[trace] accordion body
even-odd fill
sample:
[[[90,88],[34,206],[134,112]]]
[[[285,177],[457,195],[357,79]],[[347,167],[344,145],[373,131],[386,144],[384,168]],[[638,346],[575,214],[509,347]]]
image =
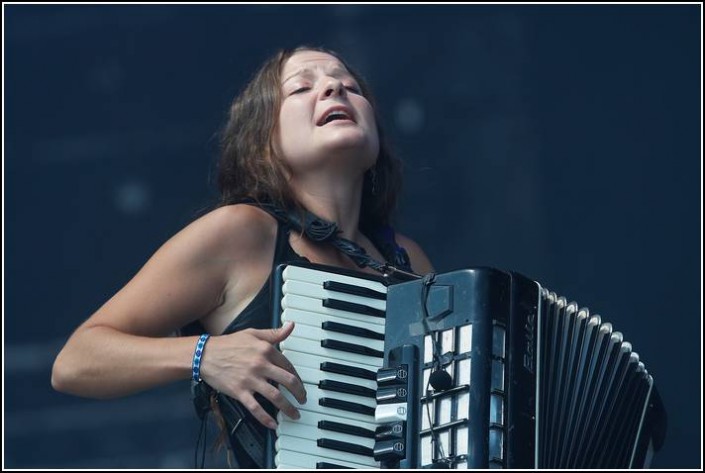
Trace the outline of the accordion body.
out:
[[[273,288],[273,326],[295,320],[295,331],[279,345],[306,385],[308,402],[300,406],[283,387],[281,392],[301,411],[301,419],[293,420],[278,413],[279,428],[266,442],[268,468],[549,468],[554,469],[645,468],[664,441],[666,414],[652,378],[636,351],[610,323],[519,274],[488,268],[470,268],[416,279],[396,280],[314,264],[291,264],[278,267]]]

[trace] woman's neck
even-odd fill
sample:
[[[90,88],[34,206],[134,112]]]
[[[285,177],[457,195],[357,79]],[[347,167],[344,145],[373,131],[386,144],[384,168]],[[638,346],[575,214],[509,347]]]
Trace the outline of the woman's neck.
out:
[[[325,179],[310,179],[304,182],[291,182],[292,186],[299,201],[305,208],[317,216],[332,222],[335,222],[340,230],[339,236],[359,243],[361,236],[358,229],[359,225],[361,199],[362,191],[362,177],[355,182],[351,182],[350,178],[336,180],[329,177]]]

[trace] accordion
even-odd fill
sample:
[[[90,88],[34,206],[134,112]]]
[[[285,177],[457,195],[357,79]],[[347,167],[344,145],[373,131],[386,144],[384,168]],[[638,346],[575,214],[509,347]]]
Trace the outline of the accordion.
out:
[[[301,406],[283,386],[280,391],[300,410],[301,418],[295,421],[279,413],[276,434],[270,433],[265,450],[268,468],[545,468],[646,468],[665,438],[666,413],[652,379],[636,351],[610,323],[519,274],[488,268],[475,268],[398,280],[314,264],[280,265],[273,279],[273,326],[290,321],[297,323],[291,336],[279,344],[282,352],[292,362],[306,386],[308,402]]]

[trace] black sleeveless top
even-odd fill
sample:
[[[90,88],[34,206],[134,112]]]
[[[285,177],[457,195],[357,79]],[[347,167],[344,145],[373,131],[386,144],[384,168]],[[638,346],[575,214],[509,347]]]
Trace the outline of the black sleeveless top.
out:
[[[270,276],[253,299],[246,307],[224,330],[222,334],[228,334],[249,328],[262,329],[272,328],[271,290],[272,279]],[[401,270],[412,271],[406,251],[398,246],[394,238],[394,231],[389,227],[385,227],[370,235],[366,235],[387,261],[392,262]],[[299,255],[294,251],[289,242],[289,234],[292,228],[288,223],[270,212],[265,208],[250,203],[271,214],[277,221],[278,226],[274,253],[270,275],[282,263],[301,262],[308,262],[306,258]],[[256,468],[260,466],[251,459],[252,451],[244,448],[234,435],[229,435],[229,442],[235,457],[235,467],[244,468]],[[268,430],[257,421],[246,411],[241,410],[242,417],[252,430],[255,438],[264,439],[268,434]],[[195,321],[180,330],[182,335],[197,335],[207,332],[199,321]],[[273,405],[257,394],[255,397],[270,414],[274,415]],[[228,424],[234,423],[232,419],[225,419]],[[200,400],[194,398],[194,402],[197,407]]]
[[[249,328],[261,329],[272,328],[272,315],[270,307],[271,283],[271,277],[268,277],[266,281],[260,290],[254,298],[247,306],[225,329],[222,334],[229,334],[241,330]],[[275,250],[272,265],[272,273],[279,264],[293,262],[308,261],[307,259],[297,254],[290,245],[289,240],[289,230],[288,225],[278,220],[278,225]]]

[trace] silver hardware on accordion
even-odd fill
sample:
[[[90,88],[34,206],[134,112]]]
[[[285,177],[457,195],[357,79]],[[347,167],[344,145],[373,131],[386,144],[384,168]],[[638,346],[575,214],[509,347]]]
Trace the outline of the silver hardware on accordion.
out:
[[[298,263],[280,266],[275,275],[273,326],[291,319],[297,323],[293,334],[279,346],[300,374],[306,386],[309,401],[301,407],[283,387],[281,392],[300,409],[301,419],[295,421],[279,413],[276,437],[271,434],[267,445],[269,468],[454,468],[538,468],[565,469],[649,467],[653,454],[661,447],[665,435],[666,414],[652,378],[635,349],[609,322],[517,273],[487,268],[473,268],[416,278],[398,280],[319,265]]]

